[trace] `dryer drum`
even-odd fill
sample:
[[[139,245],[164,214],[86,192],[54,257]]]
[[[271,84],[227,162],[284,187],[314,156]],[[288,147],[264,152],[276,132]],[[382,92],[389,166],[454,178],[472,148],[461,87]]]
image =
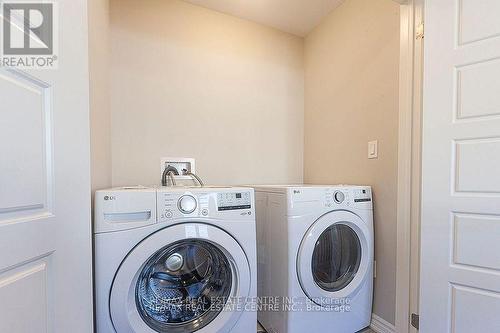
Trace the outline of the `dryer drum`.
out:
[[[193,332],[202,328],[210,323],[222,311],[231,291],[232,285],[232,275],[231,266],[226,256],[218,247],[207,241],[196,239],[187,239],[169,245],[161,249],[151,256],[143,267],[136,285],[136,306],[142,318],[149,327],[158,332]],[[172,258],[176,260],[176,265],[172,265]]]
[[[312,269],[314,280],[321,289],[331,292],[336,292],[346,287],[355,277],[360,265],[361,257],[361,243],[355,231],[348,226],[343,224],[334,224],[325,230],[321,235],[317,241],[314,249],[312,261]]]

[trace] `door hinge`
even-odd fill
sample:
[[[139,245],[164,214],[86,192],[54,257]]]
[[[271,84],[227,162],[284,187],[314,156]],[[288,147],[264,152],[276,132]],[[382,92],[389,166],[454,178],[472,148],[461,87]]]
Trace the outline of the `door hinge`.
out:
[[[419,328],[419,316],[418,314],[412,313],[411,316],[411,325],[418,330]]]
[[[416,39],[423,39],[425,34],[424,22],[423,24],[423,22],[418,25],[417,26],[415,32]]]

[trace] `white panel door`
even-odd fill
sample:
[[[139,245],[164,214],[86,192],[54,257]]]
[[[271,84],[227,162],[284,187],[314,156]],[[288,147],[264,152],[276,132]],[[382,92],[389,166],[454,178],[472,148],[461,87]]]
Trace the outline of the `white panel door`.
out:
[[[59,16],[59,69],[33,70],[27,71],[0,69],[0,332],[18,333],[69,332],[92,332],[92,287],[89,152],[89,129],[86,0],[59,0],[58,4]]]
[[[500,109],[500,0],[431,0],[426,2],[426,35],[424,82],[423,154],[423,177],[421,247],[421,283],[420,324],[421,332],[500,332]]]

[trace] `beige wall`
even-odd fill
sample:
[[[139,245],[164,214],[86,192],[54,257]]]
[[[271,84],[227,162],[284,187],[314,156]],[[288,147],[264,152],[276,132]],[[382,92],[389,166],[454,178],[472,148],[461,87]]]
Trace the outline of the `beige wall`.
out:
[[[197,172],[210,184],[266,183],[300,182],[303,176],[303,110],[304,106],[303,63],[303,39],[240,19],[175,0],[111,0],[111,46],[112,180],[114,185],[159,183],[160,157],[172,156],[196,158]]]
[[[195,157],[199,174],[210,184],[267,183],[301,182],[302,176],[307,183],[342,183],[369,184],[374,187],[375,201],[376,256],[378,268],[375,290],[374,313],[394,324],[395,305],[397,146],[399,23],[399,6],[389,0],[348,0],[324,20],[305,40],[260,25],[174,0],[112,0],[108,9],[108,0],[89,0],[90,32],[91,108],[92,134],[92,183],[94,189],[114,185],[159,183],[159,159],[164,156]],[[379,159],[367,160],[367,142],[371,140],[379,140]]]
[[[89,44],[90,100],[91,142],[91,174],[92,190],[111,186],[111,152],[110,129],[109,86],[109,74],[108,70],[109,52],[109,5],[108,0],[88,0],[88,7],[89,31]]]
[[[347,183],[372,185],[374,190],[375,214],[375,254],[377,262],[377,277],[375,281],[374,313],[391,323],[395,323],[396,255],[396,226],[398,111],[399,15],[399,5],[389,0],[348,0],[327,17],[306,39],[305,46],[305,183]],[[367,160],[367,141],[379,140],[379,159]]]

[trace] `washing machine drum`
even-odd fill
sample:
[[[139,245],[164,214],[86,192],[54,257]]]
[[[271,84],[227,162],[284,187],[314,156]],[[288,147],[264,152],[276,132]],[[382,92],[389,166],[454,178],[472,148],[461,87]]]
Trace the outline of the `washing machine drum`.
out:
[[[120,333],[157,332],[179,333],[204,332],[229,332],[241,315],[242,311],[238,311],[241,302],[245,302],[249,295],[251,277],[248,259],[239,244],[231,235],[215,226],[198,223],[185,223],[163,229],[146,238],[133,249],[123,261],[116,275],[111,289],[110,306],[112,321],[116,331]]]
[[[230,295],[232,280],[230,263],[221,250],[209,242],[198,240],[184,240],[165,247],[152,256],[144,266],[137,282],[136,291],[136,301],[142,319],[153,329],[160,332],[190,332],[205,326],[219,314],[211,309],[222,307]]]

